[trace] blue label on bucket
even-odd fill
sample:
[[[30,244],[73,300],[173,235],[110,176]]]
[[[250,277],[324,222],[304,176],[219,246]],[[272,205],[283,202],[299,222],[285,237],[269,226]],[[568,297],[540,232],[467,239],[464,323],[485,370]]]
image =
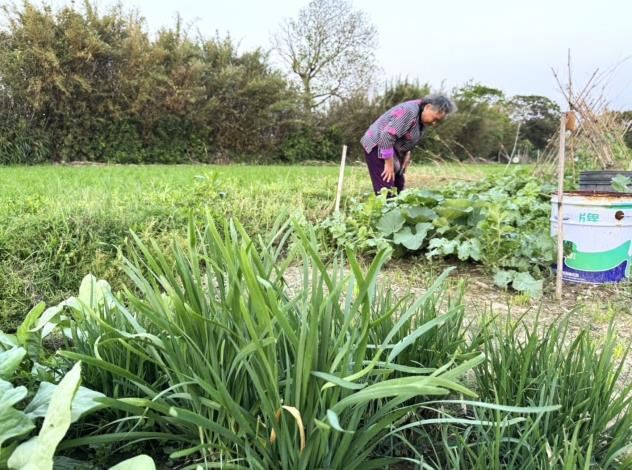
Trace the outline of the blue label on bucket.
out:
[[[579,283],[601,284],[621,282],[627,279],[628,261],[626,260],[619,265],[611,269],[602,271],[583,271],[571,268],[566,263],[566,258],[564,261],[563,279],[570,282]]]

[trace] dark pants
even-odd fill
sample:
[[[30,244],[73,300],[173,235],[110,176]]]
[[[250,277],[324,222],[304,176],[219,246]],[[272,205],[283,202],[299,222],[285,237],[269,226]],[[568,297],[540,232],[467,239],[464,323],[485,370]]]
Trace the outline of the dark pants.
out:
[[[378,148],[376,145],[369,154],[365,152],[365,157],[373,187],[376,194],[380,193],[381,189],[386,188],[390,190],[396,188],[398,193],[404,190],[405,178],[403,172],[400,171],[395,173],[394,181],[386,182],[381,175],[383,173],[385,164],[383,159],[378,158]],[[397,159],[397,156],[392,157]]]

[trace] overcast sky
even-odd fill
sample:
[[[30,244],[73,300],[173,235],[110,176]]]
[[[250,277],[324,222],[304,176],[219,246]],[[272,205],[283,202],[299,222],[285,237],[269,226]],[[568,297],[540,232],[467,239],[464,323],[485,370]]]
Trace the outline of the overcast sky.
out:
[[[496,0],[353,0],[353,7],[365,12],[378,31],[379,48],[376,55],[385,79],[401,77],[428,83],[435,88],[459,86],[470,80],[501,89],[509,96],[535,94],[547,96],[561,103],[563,99],[551,70],[556,68],[566,82],[568,49],[571,49],[574,85],[579,86],[585,83],[597,68],[604,72],[616,67],[616,71],[607,73],[606,95],[614,109],[632,109],[632,0],[534,0],[526,1]],[[278,27],[283,18],[294,17],[309,0],[180,0],[176,2],[161,0],[124,0],[125,8],[137,8],[145,18],[150,32],[173,24],[177,11],[193,31],[199,30],[206,36],[230,34],[240,45],[241,52],[258,47],[269,48],[271,35]],[[57,7],[68,2],[64,0],[47,1]],[[109,0],[98,0],[98,5],[105,6],[114,3]]]

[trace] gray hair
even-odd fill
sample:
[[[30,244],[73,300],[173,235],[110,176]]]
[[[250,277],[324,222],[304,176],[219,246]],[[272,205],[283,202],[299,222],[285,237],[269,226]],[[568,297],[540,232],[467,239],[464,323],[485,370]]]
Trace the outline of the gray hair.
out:
[[[449,98],[443,95],[438,94],[434,94],[424,98],[424,102],[429,105],[433,106],[437,111],[445,113],[446,116],[453,113],[457,111],[457,107],[455,103]]]

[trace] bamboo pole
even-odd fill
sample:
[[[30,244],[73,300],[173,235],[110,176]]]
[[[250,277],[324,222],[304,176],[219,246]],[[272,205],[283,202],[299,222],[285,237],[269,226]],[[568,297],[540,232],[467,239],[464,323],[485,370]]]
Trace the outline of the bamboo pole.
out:
[[[346,160],[347,146],[343,144],[339,175],[337,190],[335,204],[335,213],[339,212],[340,203],[343,185],[344,173]]]
[[[562,295],[563,255],[564,257],[563,246],[564,237],[563,230],[563,200],[564,182],[565,160],[566,130],[566,113],[562,113],[559,135],[560,135],[558,161],[558,184],[557,195],[558,199],[557,206],[557,259],[556,282],[556,296],[558,301],[561,301]]]

